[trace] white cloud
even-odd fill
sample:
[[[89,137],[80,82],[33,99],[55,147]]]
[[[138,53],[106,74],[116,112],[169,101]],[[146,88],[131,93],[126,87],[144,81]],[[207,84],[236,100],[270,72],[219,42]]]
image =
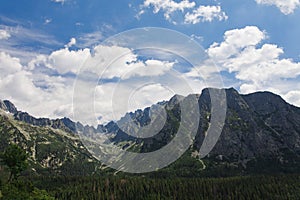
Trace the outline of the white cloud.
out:
[[[137,76],[157,76],[162,75],[173,67],[174,62],[169,62],[152,59],[142,61],[137,59],[137,55],[127,48],[116,46],[108,46],[98,45],[91,50],[87,48],[75,50],[71,50],[67,47],[59,50],[54,51],[49,55],[40,55],[33,59],[28,64],[28,69],[32,70],[41,66],[56,70],[60,74],[72,73],[77,74],[81,67],[86,71],[102,78],[107,79],[117,78],[126,79]],[[72,40],[67,46],[69,46]]]
[[[20,64],[20,60],[18,58],[12,57],[6,53],[2,52],[0,52],[0,69],[1,73],[0,78],[1,76],[0,83],[0,90],[2,95],[4,95],[9,98],[14,98],[25,101],[26,102],[31,99],[32,95],[38,95],[37,89],[34,87],[30,79],[30,77],[31,73],[23,70],[25,68]]]
[[[75,25],[78,26],[84,26],[84,24],[80,22],[76,22]]]
[[[118,64],[114,65],[109,69],[108,68],[107,73],[103,73],[103,77],[106,78],[118,77],[122,79],[128,79],[132,77],[139,76],[143,77],[148,76],[157,76],[162,75],[173,67],[174,63],[172,62],[168,62],[156,60],[146,60],[145,62],[141,61],[136,61],[136,58],[135,60],[131,60],[131,62],[127,64],[121,64],[119,61]]]
[[[91,50],[87,48],[75,50],[71,50],[68,48],[76,44],[76,40],[75,38],[71,38],[69,43],[65,46],[65,48],[57,50],[52,52],[48,55],[43,55],[41,54],[37,56],[29,62],[28,63],[28,69],[32,70],[36,68],[37,67],[46,67],[55,70],[60,74],[72,73],[76,74],[85,61],[87,59],[91,56],[90,51]]]
[[[10,38],[11,37],[10,33],[6,30],[4,30],[0,29],[0,40],[5,39],[3,40]]]
[[[199,6],[199,7],[191,12],[186,13],[184,22],[188,24],[196,24],[200,22],[204,22],[206,21],[210,22],[215,19],[219,20],[219,21],[228,19],[228,16],[222,11],[220,6]]]
[[[279,58],[284,53],[283,49],[273,44],[261,44],[267,36],[265,32],[253,26],[248,27],[226,31],[224,35],[224,41],[220,43],[213,43],[207,51],[210,57],[212,57],[217,64],[221,67],[223,71],[227,71],[233,74],[237,80],[239,80],[240,91],[244,93],[254,92],[260,90],[266,90],[274,92],[288,98],[292,104],[300,105],[298,100],[295,101],[294,96],[299,92],[300,85],[295,83],[300,76],[300,63],[295,62],[291,59],[283,58]]]
[[[4,52],[0,52],[0,70],[1,72],[0,77],[3,78],[10,74],[15,73],[21,71],[22,67],[22,65],[20,63],[20,59],[13,57],[12,57],[8,54]]]
[[[300,90],[291,90],[293,91],[289,91],[285,96],[284,94],[284,98],[289,102],[291,102],[295,105],[298,105],[299,107],[300,103]]]
[[[128,78],[132,76],[157,76],[162,75],[167,71],[168,71],[173,67],[174,63],[175,62],[170,62],[162,61],[151,59],[152,60],[147,60],[144,62],[134,63],[129,65],[128,68],[131,68],[129,74],[125,74],[127,75],[123,78]]]
[[[49,117],[54,118],[66,116],[72,117],[72,111],[71,109],[73,81],[68,78],[51,76],[42,73],[31,71],[29,67],[23,66],[18,58],[13,57],[6,53],[0,51],[0,69],[1,73],[0,77],[0,99],[10,99],[18,108],[20,110],[26,111],[37,117]],[[46,106],[49,109],[45,109]]]
[[[103,79],[110,79],[114,78],[127,79],[134,77],[154,76],[158,76],[163,74],[168,71],[174,66],[174,62],[166,62],[153,59],[148,60],[144,61],[138,60],[137,55],[133,53],[130,49],[124,47],[116,46],[110,46],[98,45],[92,49],[93,55],[89,56],[84,64],[85,70],[94,73]]]
[[[52,19],[45,19],[44,24],[48,24],[52,22]]]
[[[225,20],[229,17],[222,11],[220,6],[207,6],[201,5],[196,8],[196,2],[187,0],[176,1],[170,0],[144,0],[144,2],[141,6],[140,5],[141,9],[135,18],[139,19],[141,15],[145,13],[145,8],[153,8],[153,13],[156,14],[160,12],[164,14],[165,19],[173,23],[173,24],[177,24],[177,20],[173,19],[178,17],[178,12],[182,13],[184,23],[189,24],[195,24],[206,21],[210,22],[215,19],[220,20],[218,21]]]
[[[264,39],[266,38],[266,34],[265,32],[260,30],[255,26],[247,26],[247,27],[240,29],[236,29],[230,30],[225,32],[224,37],[224,41],[221,43],[213,43],[207,51],[210,57],[214,58],[217,62],[223,61],[223,60],[227,59],[233,55],[237,54],[246,47],[250,46],[254,46],[258,44]]]
[[[189,0],[183,0],[178,2],[171,0],[145,0],[142,7],[144,7],[148,8],[152,6],[153,8],[153,13],[157,13],[160,11],[164,12],[164,16],[167,20],[171,21],[171,14],[175,12],[175,11],[179,11],[184,12],[185,8],[186,9],[194,8],[196,4],[195,2],[189,2]],[[143,14],[143,13],[144,12],[140,13]]]
[[[274,5],[279,8],[279,9],[283,14],[287,15],[293,13],[296,8],[299,7],[300,4],[299,0],[254,0],[259,4]]]
[[[71,38],[69,43],[66,45],[64,46],[67,48],[74,46],[76,43],[76,38]]]
[[[63,49],[52,52],[48,58],[48,62],[51,64],[52,68],[57,70],[60,74],[69,73],[67,72],[77,73],[79,69],[90,54],[90,50],[88,49],[80,49],[76,51],[70,50],[66,48],[64,49]]]
[[[74,73],[76,74],[85,61],[90,55],[90,50],[88,49],[70,50],[67,48],[66,48],[54,51],[49,55],[40,55],[35,58],[28,63],[28,67],[32,70],[37,67],[42,66],[52,69],[56,70],[57,72],[61,74],[69,73]]]

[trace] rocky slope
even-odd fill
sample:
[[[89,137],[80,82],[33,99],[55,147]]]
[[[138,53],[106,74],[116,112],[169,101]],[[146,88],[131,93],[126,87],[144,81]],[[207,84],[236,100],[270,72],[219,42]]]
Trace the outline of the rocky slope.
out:
[[[33,125],[26,122],[17,120],[17,116],[12,114],[13,112],[18,114],[19,113],[11,103],[7,101],[0,102],[1,107],[0,112],[0,153],[11,143],[15,143],[25,149],[29,155],[30,168],[26,173],[41,174],[47,174],[82,175],[92,174],[99,168],[100,164],[97,160],[93,158],[83,145],[77,135],[68,131],[65,131],[65,128],[60,129],[52,123],[48,125]],[[50,120],[46,119],[45,121],[52,122],[59,120]],[[12,113],[8,113],[12,111]]]

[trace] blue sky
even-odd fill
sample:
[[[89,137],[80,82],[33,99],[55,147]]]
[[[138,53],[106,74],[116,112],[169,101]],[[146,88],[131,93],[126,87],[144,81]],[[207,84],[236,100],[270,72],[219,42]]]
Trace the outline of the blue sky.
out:
[[[13,0],[1,2],[0,9],[0,99],[10,99],[20,108],[28,111],[37,116],[58,117],[67,116],[72,118],[74,109],[72,106],[74,85],[79,70],[86,60],[91,60],[93,53],[104,55],[105,59],[113,58],[111,54],[127,54],[117,61],[118,66],[112,69],[102,81],[101,91],[108,95],[95,104],[95,118],[103,122],[120,117],[127,111],[147,106],[158,101],[165,100],[174,94],[174,90],[169,89],[160,83],[145,84],[144,88],[138,87],[138,83],[148,75],[142,70],[149,70],[152,66],[156,67],[152,75],[160,76],[168,70],[175,69],[185,78],[189,80],[192,90],[199,93],[204,86],[216,86],[212,81],[217,74],[222,77],[223,87],[234,87],[242,93],[247,93],[263,90],[268,90],[282,95],[288,102],[300,106],[300,47],[299,42],[300,28],[299,23],[300,15],[299,0],[185,0],[141,0],[137,1],[121,0],[90,0],[86,1],[76,0],[48,0],[40,1],[36,0],[18,1]],[[144,51],[144,55],[126,46],[110,46],[102,43],[106,39],[130,29],[144,27],[158,27],[170,29],[184,34],[192,38],[203,46],[203,50],[212,59],[218,67],[218,72],[211,68],[209,62],[204,62],[203,66],[193,66],[202,72],[203,77],[199,78],[196,71],[182,58],[169,56],[163,54],[159,56],[153,51],[153,57]],[[112,106],[113,90],[119,84],[123,91],[129,91],[133,100],[123,99],[126,103],[125,110],[117,106]],[[121,81],[127,67],[136,69],[135,76],[140,77],[140,81],[136,79]],[[89,123],[93,123],[86,115],[79,119]],[[158,95],[148,95],[144,92],[151,93],[156,92]]]

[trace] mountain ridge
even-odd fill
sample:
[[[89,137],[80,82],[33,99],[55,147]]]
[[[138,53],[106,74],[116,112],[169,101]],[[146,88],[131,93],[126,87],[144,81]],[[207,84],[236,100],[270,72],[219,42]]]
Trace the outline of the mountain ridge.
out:
[[[200,169],[203,163],[208,169],[208,171],[223,171],[220,169],[226,169],[235,170],[239,173],[247,171],[263,170],[267,171],[270,168],[275,168],[274,171],[280,172],[282,171],[299,172],[300,154],[300,108],[289,104],[278,95],[268,92],[259,92],[243,95],[239,94],[234,88],[225,89],[226,94],[227,108],[226,118],[222,133],[217,143],[207,157],[201,159],[199,164],[199,157],[198,153],[206,134],[207,130],[210,125],[211,113],[211,102],[209,88],[202,90],[201,94],[195,94],[198,99],[200,114],[200,121],[196,136],[188,152],[183,155],[183,159],[191,159],[198,164],[193,165],[195,169],[191,168],[190,171],[197,171],[197,173],[203,173]],[[136,138],[124,132],[118,126],[118,122],[112,121],[105,125],[100,125],[96,128],[89,126],[84,126],[78,122],[74,122],[67,118],[56,119],[40,118],[35,118],[26,112],[18,111],[14,105],[8,101],[0,101],[0,108],[5,112],[10,112],[15,120],[25,126],[28,124],[42,128],[47,127],[54,130],[62,130],[69,138],[66,142],[71,145],[67,147],[74,150],[75,154],[86,154],[85,163],[92,159],[94,167],[102,165],[98,161],[94,160],[86,149],[84,153],[78,150],[75,144],[80,143],[78,136],[78,131],[96,134],[101,133],[110,134],[111,142],[127,150],[137,152],[149,152],[157,150],[170,142],[176,133],[180,122],[180,99],[185,98],[176,95],[169,100],[159,103],[160,106],[164,106],[167,112],[167,120],[163,128],[155,135],[149,138]],[[146,126],[151,121],[149,111],[150,107],[146,109],[128,113],[138,127]],[[180,160],[166,170],[178,165],[184,165]],[[76,136],[78,140],[74,143],[70,138]],[[261,166],[262,163],[268,163],[272,166]],[[66,136],[63,135],[57,135],[58,138]],[[45,155],[46,160],[50,158]],[[81,148],[85,148],[80,144]]]

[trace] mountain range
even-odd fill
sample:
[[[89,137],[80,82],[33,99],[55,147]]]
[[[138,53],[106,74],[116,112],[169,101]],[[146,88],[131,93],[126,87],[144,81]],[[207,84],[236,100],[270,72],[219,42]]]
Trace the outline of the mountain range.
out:
[[[289,104],[278,95],[268,92],[260,92],[244,95],[240,94],[233,88],[225,89],[227,109],[225,122],[220,137],[211,152],[205,158],[199,157],[199,151],[205,139],[212,118],[210,89],[203,89],[201,94],[193,94],[199,106],[199,125],[191,146],[177,161],[153,174],[161,174],[187,176],[222,176],[255,173],[293,173],[300,172],[300,108]],[[30,173],[43,174],[59,174],[82,175],[97,173],[117,172],[108,168],[92,156],[80,139],[79,134],[104,134],[109,137],[111,142],[127,151],[138,152],[142,153],[155,151],[170,143],[178,130],[181,120],[181,114],[180,103],[187,98],[176,94],[168,101],[164,101],[143,110],[127,113],[123,118],[116,122],[112,121],[106,124],[95,127],[75,122],[67,118],[56,119],[38,118],[17,109],[12,102],[5,100],[0,102],[0,151],[4,150],[9,143],[17,143],[30,154]],[[158,133],[150,137],[141,138],[129,135],[119,125],[130,118],[137,127],[144,127],[151,123],[151,110],[153,106],[163,107],[166,111],[166,122]]]

